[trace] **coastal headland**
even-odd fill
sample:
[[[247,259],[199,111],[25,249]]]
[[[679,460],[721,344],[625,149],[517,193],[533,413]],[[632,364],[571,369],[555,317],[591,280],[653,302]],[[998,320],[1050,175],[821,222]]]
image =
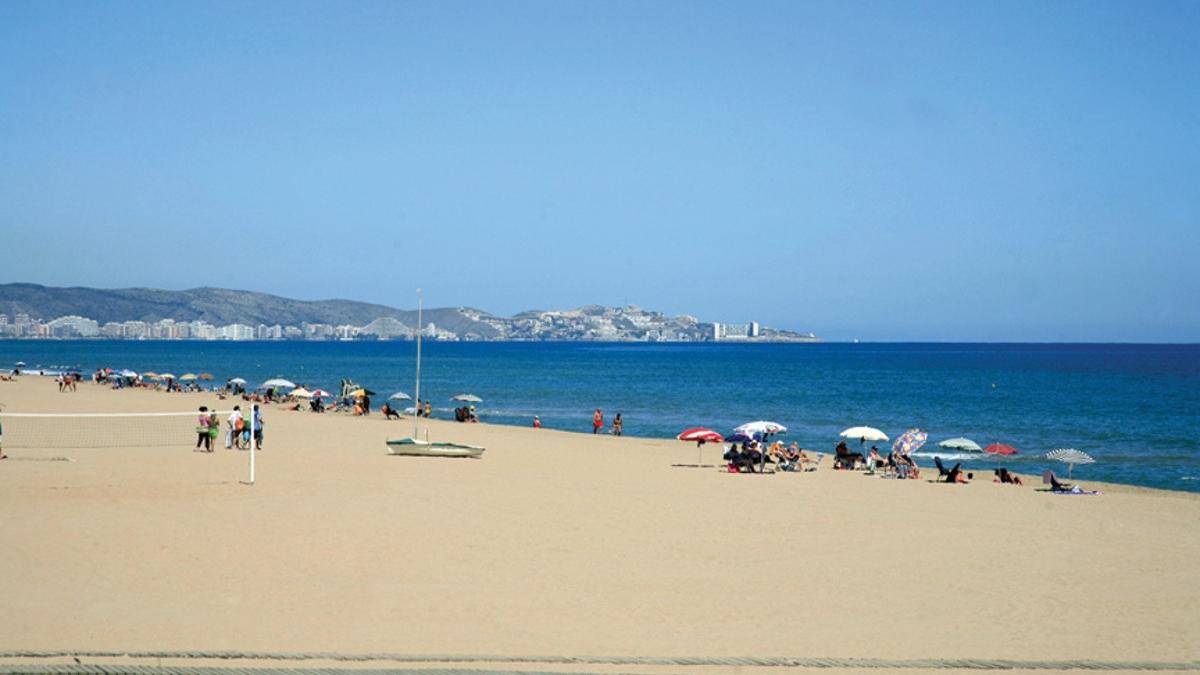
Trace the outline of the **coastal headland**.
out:
[[[990,473],[966,485],[887,480],[830,470],[829,459],[814,474],[732,475],[711,466],[698,469],[695,444],[422,419],[421,435],[487,447],[482,461],[388,456],[383,442],[413,433],[414,422],[266,409],[266,438],[254,486],[245,485],[247,453],[221,448],[211,455],[185,447],[5,448],[10,458],[0,463],[0,655],[0,665],[29,662],[10,653],[20,650],[249,652],[424,655],[563,656],[580,662],[521,663],[521,671],[636,673],[791,671],[799,666],[719,665],[735,657],[863,659],[933,666],[955,660],[1197,664],[1200,653],[1200,495],[1091,483],[1099,496],[1063,496],[991,482]],[[50,378],[28,377],[0,384],[3,413],[195,411],[199,405],[228,409],[215,395],[120,390],[82,382],[77,393],[60,394]],[[696,658],[699,665],[649,663],[648,657]],[[719,465],[718,448],[707,446],[703,463]]]

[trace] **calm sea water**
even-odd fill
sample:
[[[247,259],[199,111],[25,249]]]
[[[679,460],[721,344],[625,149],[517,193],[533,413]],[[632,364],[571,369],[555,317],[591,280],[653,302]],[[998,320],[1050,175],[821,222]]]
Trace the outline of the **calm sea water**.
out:
[[[933,455],[938,440],[963,435],[983,445],[1004,441],[1022,453],[1002,462],[1014,470],[1038,473],[1044,468],[1064,468],[1040,456],[1057,447],[1076,447],[1095,456],[1097,464],[1075,468],[1075,477],[1200,492],[1200,345],[784,344],[425,343],[421,397],[433,400],[438,416],[450,416],[452,394],[471,392],[485,399],[478,409],[486,422],[528,426],[536,413],[546,427],[589,432],[592,410],[623,414],[627,436],[671,437],[687,427],[704,425],[726,432],[742,422],[763,419],[779,422],[806,448],[831,450],[841,429],[856,425],[876,426],[893,437],[914,426],[928,430],[931,442],[921,452]],[[176,372],[213,372],[219,381],[239,375],[254,384],[275,376],[335,391],[344,376],[377,391],[376,404],[398,389],[413,395],[415,348],[410,342],[251,342],[0,341],[0,367],[21,360],[32,366],[108,367]],[[985,471],[999,465],[993,456],[961,455],[969,469]]]

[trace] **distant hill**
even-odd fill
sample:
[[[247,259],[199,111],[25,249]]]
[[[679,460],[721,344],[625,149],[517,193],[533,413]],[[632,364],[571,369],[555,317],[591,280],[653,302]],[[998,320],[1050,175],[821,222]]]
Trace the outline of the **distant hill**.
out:
[[[416,312],[375,304],[339,299],[312,301],[294,300],[264,293],[206,287],[179,291],[142,288],[104,289],[77,287],[49,287],[35,284],[14,283],[0,285],[0,312],[12,317],[19,313],[46,319],[67,315],[85,316],[103,322],[141,321],[152,322],[167,318],[189,322],[199,320],[218,325],[233,323],[299,325],[304,322],[313,323],[363,325],[382,317],[393,318],[412,328],[416,323]],[[423,319],[456,332],[461,329],[475,328],[476,322],[466,318],[458,309],[432,309],[424,311]],[[482,333],[489,336],[494,330],[484,325]]]

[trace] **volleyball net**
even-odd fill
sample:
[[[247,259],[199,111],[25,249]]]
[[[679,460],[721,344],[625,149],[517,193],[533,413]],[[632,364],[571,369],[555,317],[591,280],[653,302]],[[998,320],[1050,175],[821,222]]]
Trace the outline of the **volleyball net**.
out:
[[[5,449],[18,448],[104,448],[127,447],[179,447],[196,444],[198,437],[198,413],[96,413],[62,414],[40,413],[0,413],[0,442]]]

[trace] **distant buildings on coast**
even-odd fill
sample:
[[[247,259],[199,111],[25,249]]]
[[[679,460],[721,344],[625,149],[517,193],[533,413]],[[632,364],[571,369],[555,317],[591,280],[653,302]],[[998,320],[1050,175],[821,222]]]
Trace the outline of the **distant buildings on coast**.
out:
[[[746,341],[779,342],[819,342],[815,335],[772,329],[753,322],[742,324],[701,322],[690,316],[669,317],[657,312],[647,312],[633,305],[623,308],[589,306],[574,310],[524,312],[512,318],[497,317],[465,308],[456,310],[467,322],[458,332],[429,322],[422,329],[423,338],[445,341],[602,341],[691,342]],[[84,316],[68,315],[45,321],[20,312],[12,318],[0,313],[0,338],[11,339],[219,340],[240,341],[263,340],[369,340],[414,339],[415,329],[394,317],[381,317],[361,326],[303,322],[298,325],[233,323],[217,326],[202,320],[182,321],[166,318],[154,322],[137,320],[100,322]]]

